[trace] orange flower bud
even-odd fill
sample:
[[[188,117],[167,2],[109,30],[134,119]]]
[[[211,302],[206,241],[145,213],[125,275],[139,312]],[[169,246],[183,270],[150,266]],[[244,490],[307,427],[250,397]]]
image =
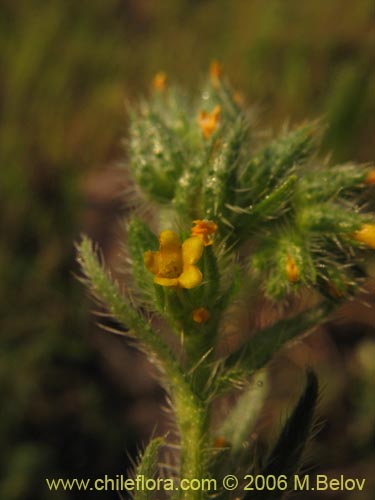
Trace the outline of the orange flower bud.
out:
[[[222,73],[222,68],[219,62],[215,60],[211,62],[210,67],[210,77],[211,83],[214,88],[217,88],[219,84]]]
[[[217,128],[221,111],[220,105],[215,107],[210,114],[204,111],[200,112],[197,119],[198,123],[200,126],[205,139],[209,139],[213,133]]]
[[[162,72],[157,72],[159,73],[156,73],[152,81],[152,86],[155,91],[164,91],[166,87],[166,83],[167,77],[166,73]]]
[[[370,185],[374,185],[375,183],[375,169],[369,172],[365,180],[365,184]]]
[[[359,230],[354,233],[354,239],[369,246],[370,248],[375,249],[375,224],[363,224],[363,226]]]
[[[216,223],[212,221],[206,220],[194,220],[193,222],[194,224],[191,235],[200,237],[202,239],[205,246],[213,245],[213,236],[216,231],[218,227]]]
[[[201,307],[194,310],[192,316],[194,321],[199,324],[205,323],[209,318],[210,315],[208,310],[206,308],[202,307]]]
[[[224,437],[220,436],[219,436],[217,437],[216,437],[213,444],[214,448],[226,448],[230,446],[230,444]]]
[[[300,271],[293,257],[292,256],[288,256],[285,267],[287,278],[289,282],[294,283],[300,280]]]
[[[234,101],[238,106],[242,106],[244,103],[244,98],[242,93],[238,91],[235,91],[232,97]]]

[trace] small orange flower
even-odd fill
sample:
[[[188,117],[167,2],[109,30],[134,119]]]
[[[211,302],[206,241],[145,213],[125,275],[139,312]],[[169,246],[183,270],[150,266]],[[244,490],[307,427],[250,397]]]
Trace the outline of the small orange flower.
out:
[[[222,73],[222,69],[221,64],[217,61],[215,60],[211,62],[210,67],[210,80],[213,87],[216,88],[218,87]]]
[[[285,268],[288,281],[292,283],[299,281],[300,277],[300,272],[298,267],[293,257],[289,255],[286,261],[286,263]]]
[[[365,180],[365,184],[370,185],[374,185],[375,183],[375,169],[369,172]]]
[[[363,226],[359,230],[354,233],[354,239],[369,246],[370,248],[375,249],[375,224],[363,224]]]
[[[232,97],[234,101],[238,106],[242,106],[244,103],[244,97],[242,93],[238,91],[235,91],[232,96]]]
[[[159,237],[160,248],[158,252],[148,251],[144,252],[144,263],[148,270],[154,274],[154,282],[162,286],[175,286],[189,289],[198,286],[202,281],[202,273],[196,265],[202,254],[204,247],[203,241],[197,237],[190,237],[181,244],[177,234],[170,230],[162,231]]]
[[[209,113],[202,111],[200,112],[197,119],[198,123],[200,126],[205,139],[209,139],[213,133],[217,128],[221,111],[221,107],[218,105]]]
[[[159,73],[156,73],[152,81],[152,86],[155,91],[164,91],[166,87],[166,83],[167,77],[166,73],[162,72],[157,72]]]
[[[230,447],[230,443],[223,437],[221,436],[217,436],[219,437],[216,437],[213,444],[214,448],[226,448]]]
[[[206,308],[202,307],[195,309],[192,314],[192,317],[195,322],[199,324],[206,323],[209,318],[210,315],[208,310]]]
[[[202,239],[205,246],[213,245],[213,236],[218,228],[217,224],[215,222],[207,220],[195,220],[192,222],[196,225],[193,226],[191,235],[199,237]]]

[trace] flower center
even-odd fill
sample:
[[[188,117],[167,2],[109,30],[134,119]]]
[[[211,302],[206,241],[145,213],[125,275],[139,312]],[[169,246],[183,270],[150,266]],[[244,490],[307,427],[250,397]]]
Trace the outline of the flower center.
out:
[[[182,273],[183,267],[181,252],[171,252],[165,253],[164,252],[159,255],[160,262],[159,260],[159,269],[158,276],[166,278],[175,278],[179,277]]]

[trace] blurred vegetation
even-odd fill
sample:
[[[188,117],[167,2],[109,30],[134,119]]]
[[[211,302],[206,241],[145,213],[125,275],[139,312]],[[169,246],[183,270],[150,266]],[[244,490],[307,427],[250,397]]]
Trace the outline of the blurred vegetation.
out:
[[[0,6],[0,158],[0,334],[0,394],[1,402],[0,437],[0,497],[11,500],[52,498],[41,479],[50,476],[82,477],[124,471],[126,459],[125,450],[134,444],[121,416],[127,402],[123,390],[111,381],[102,366],[103,362],[90,341],[91,324],[83,291],[72,275],[75,270],[73,242],[81,231],[89,200],[85,190],[86,180],[120,157],[119,141],[126,131],[125,101],[148,90],[151,77],[160,68],[186,88],[196,87],[196,76],[206,71],[209,61],[218,57],[247,101],[253,103],[268,126],[279,128],[287,118],[294,122],[322,116],[329,125],[323,142],[326,152],[334,151],[335,161],[357,160],[366,161],[373,159],[374,108],[373,39],[371,30],[372,0],[317,0],[313,2],[262,0],[166,0],[157,3],[144,0],[51,0],[2,0]],[[365,376],[357,375],[351,404],[356,408],[356,421],[361,421],[374,403],[357,405],[354,396]],[[54,498],[78,498],[80,494],[62,493]],[[361,390],[370,399],[367,381]],[[370,453],[368,446],[362,446],[363,453]]]

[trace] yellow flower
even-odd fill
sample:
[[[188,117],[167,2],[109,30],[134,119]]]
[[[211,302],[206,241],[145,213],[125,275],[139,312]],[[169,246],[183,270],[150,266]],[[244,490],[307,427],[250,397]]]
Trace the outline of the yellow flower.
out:
[[[375,183],[375,169],[369,172],[365,180],[365,183],[368,185],[374,185]]]
[[[216,88],[218,87],[222,73],[222,68],[219,62],[215,60],[211,62],[210,67],[210,80],[213,87]]]
[[[198,123],[200,126],[205,139],[209,139],[217,127],[221,111],[221,107],[218,105],[209,113],[202,111],[200,112],[197,119]]]
[[[167,77],[166,73],[162,72],[157,72],[159,73],[156,73],[152,81],[152,85],[153,89],[157,91],[161,91],[165,90]]]
[[[195,322],[199,324],[206,323],[209,318],[210,315],[208,310],[206,308],[202,307],[195,309],[192,314],[192,317]]]
[[[191,235],[199,237],[202,239],[205,246],[212,245],[213,243],[213,236],[216,231],[218,227],[216,223],[212,221],[206,220],[195,220],[192,222],[196,225],[192,229]]]
[[[300,272],[298,267],[293,257],[289,255],[286,261],[285,269],[288,281],[294,283],[300,280]]]
[[[363,224],[362,228],[355,232],[353,236],[354,236],[354,239],[369,246],[370,248],[375,249],[375,224]]]
[[[181,244],[177,234],[170,230],[162,231],[159,237],[160,248],[158,252],[148,251],[144,253],[144,261],[146,268],[154,274],[154,282],[162,286],[175,286],[189,289],[198,286],[202,281],[202,274],[198,267],[195,265],[201,257],[204,246],[203,241],[197,237],[190,237]]]

